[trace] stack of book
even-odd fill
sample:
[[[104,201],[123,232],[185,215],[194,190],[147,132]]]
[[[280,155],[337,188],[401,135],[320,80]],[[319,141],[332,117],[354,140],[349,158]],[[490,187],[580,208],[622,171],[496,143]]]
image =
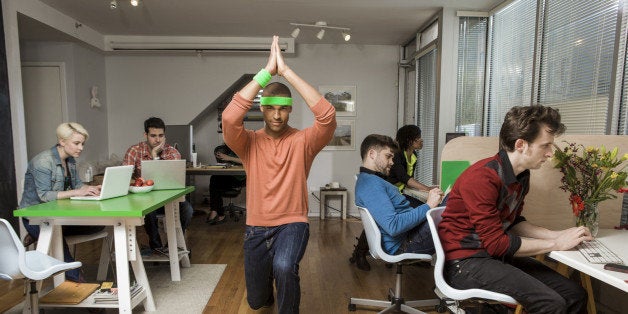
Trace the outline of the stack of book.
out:
[[[98,290],[92,295],[95,304],[111,304],[118,303],[118,288],[112,288],[108,290]],[[142,286],[135,283],[130,287],[131,300],[136,296],[143,290]]]

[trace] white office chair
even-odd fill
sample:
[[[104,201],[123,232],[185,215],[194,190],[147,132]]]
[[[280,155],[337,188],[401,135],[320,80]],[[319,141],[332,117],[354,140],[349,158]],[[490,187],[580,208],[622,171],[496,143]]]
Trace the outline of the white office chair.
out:
[[[64,236],[64,238],[69,247],[70,251],[72,252],[72,256],[76,256],[76,246],[77,244],[94,240],[102,239],[101,254],[97,276],[97,281],[105,281],[107,277],[108,268],[111,264],[112,259],[111,256],[112,236],[111,238],[112,230],[107,226],[105,229],[91,234],[79,235],[74,235]],[[115,267],[111,267],[113,272],[115,278]]]
[[[29,286],[29,295],[30,299],[31,313],[39,313],[37,283],[39,281],[68,270],[78,268],[82,266],[82,262],[76,262],[66,263],[38,251],[26,251],[17,235],[10,224],[5,219],[0,219],[0,279],[7,280],[26,279]]]
[[[364,228],[366,234],[370,252],[373,258],[382,260],[389,263],[395,263],[397,266],[395,290],[389,290],[389,301],[383,300],[376,300],[356,298],[350,298],[349,311],[356,311],[356,305],[361,305],[379,307],[385,309],[379,313],[386,313],[394,311],[401,311],[405,313],[425,313],[414,308],[415,307],[421,307],[436,306],[440,304],[440,299],[406,301],[401,297],[402,282],[402,265],[424,261],[431,262],[432,256],[428,254],[404,253],[397,255],[389,255],[383,250],[381,240],[381,233],[375,221],[366,208],[358,207]]]
[[[511,297],[507,295],[482,289],[468,289],[462,290],[452,287],[445,281],[443,273],[445,261],[445,254],[438,233],[438,225],[441,220],[441,214],[446,208],[444,206],[431,209],[427,214],[427,218],[432,235],[436,252],[436,262],[434,266],[435,292],[442,301],[439,308],[439,312],[444,311],[447,307],[452,313],[463,314],[466,312],[460,306],[462,301],[470,300],[471,301],[494,301],[498,303],[502,303],[518,305],[517,301]],[[517,306],[517,313],[521,312],[521,306]]]

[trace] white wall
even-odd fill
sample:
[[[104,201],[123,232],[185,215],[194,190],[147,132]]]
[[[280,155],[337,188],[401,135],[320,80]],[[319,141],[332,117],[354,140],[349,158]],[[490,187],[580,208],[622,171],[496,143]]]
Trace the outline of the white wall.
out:
[[[211,54],[200,57],[193,55],[104,55],[105,83],[98,71],[101,61],[84,50],[76,59],[74,66],[86,70],[74,74],[73,92],[68,93],[68,100],[74,104],[76,119],[90,125],[92,136],[107,134],[106,140],[98,140],[104,152],[122,155],[128,146],[142,139],[142,121],[149,116],[160,116],[169,124],[183,124],[188,122],[243,73],[256,73],[266,62],[265,55],[225,55]],[[354,187],[354,177],[360,163],[359,144],[364,137],[372,132],[394,135],[397,125],[398,46],[317,45],[298,45],[296,55],[287,56],[287,63],[313,85],[357,85],[356,151],[323,151],[315,161],[308,184],[312,191],[331,181],[338,181],[352,192]],[[14,138],[19,139],[24,133],[19,51],[16,12],[20,12],[82,40],[92,46],[102,48],[103,37],[87,26],[75,29],[73,20],[36,0],[7,0],[2,2],[7,44],[7,55],[14,127]],[[206,162],[214,161],[209,153],[221,140],[216,131],[215,117],[211,117],[206,122],[196,127],[196,141],[200,160]],[[99,84],[105,116],[93,115],[82,102],[88,97],[89,86]],[[290,122],[294,127],[301,128],[312,123],[312,115],[298,106],[298,100]],[[18,179],[22,178],[26,163],[25,146],[15,140],[16,168]],[[318,202],[312,202],[312,208],[318,210]],[[103,122],[108,132],[100,132]],[[95,139],[90,141],[91,146],[97,143]]]
[[[133,55],[106,56],[107,91],[109,122],[109,152],[122,155],[129,146],[141,140],[143,132],[142,122],[149,116],[160,116],[168,124],[187,124],[214,99],[243,74],[256,72],[267,63],[267,55],[230,55],[208,54],[201,57],[194,55]],[[322,85],[357,85],[357,116],[347,119],[355,119],[356,133],[356,149],[352,151],[323,151],[316,158],[307,184],[313,192],[319,187],[331,181],[338,181],[352,192],[354,188],[354,177],[360,165],[359,144],[367,134],[380,133],[393,136],[396,130],[398,46],[316,45],[297,45],[297,54],[286,56],[286,62],[297,73],[315,87]],[[210,153],[216,145],[222,142],[222,137],[217,132],[216,116],[212,116],[205,123],[195,127],[195,140],[200,161],[205,163],[215,161]],[[302,128],[312,124],[313,116],[300,98],[295,97],[295,106],[289,122],[293,127]],[[310,200],[311,211],[318,213],[318,201]],[[207,186],[197,179],[199,191]],[[348,203],[353,204],[353,196]]]
[[[21,196],[24,174],[27,167],[27,158],[26,145],[24,139],[26,135],[25,128],[23,98],[22,90],[21,65],[17,16],[18,12],[51,26],[65,33],[102,50],[104,46],[103,36],[84,24],[81,28],[75,28],[75,20],[70,18],[37,0],[1,0],[4,26],[6,51],[7,69],[11,107],[11,117],[13,134],[14,152],[18,200]]]
[[[79,44],[63,42],[24,42],[21,47],[21,62],[64,62],[66,71],[66,93],[68,101],[68,113],[69,121],[74,121],[82,124],[90,134],[90,138],[79,160],[94,161],[106,159],[108,155],[107,105],[105,75],[105,58],[103,54]],[[91,97],[90,90],[94,85],[99,87],[99,96],[102,106],[101,108],[90,108],[89,103]],[[51,146],[55,144],[50,142]]]

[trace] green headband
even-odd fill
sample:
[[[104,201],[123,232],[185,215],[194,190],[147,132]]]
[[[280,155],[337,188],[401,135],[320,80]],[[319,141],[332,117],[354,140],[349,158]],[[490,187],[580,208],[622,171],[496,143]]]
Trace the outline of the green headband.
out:
[[[292,106],[292,98],[290,97],[261,97],[260,100],[260,105],[285,106]]]

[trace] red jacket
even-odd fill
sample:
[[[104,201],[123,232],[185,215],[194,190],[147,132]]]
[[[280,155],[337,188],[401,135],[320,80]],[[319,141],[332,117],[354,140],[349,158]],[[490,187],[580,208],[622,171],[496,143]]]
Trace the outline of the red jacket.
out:
[[[507,154],[503,150],[494,156],[478,161],[461,174],[455,183],[449,195],[445,210],[442,215],[442,221],[437,228],[448,261],[473,257],[481,257],[490,256],[502,259],[511,258],[521,245],[521,239],[517,236],[508,233],[509,229],[517,223],[525,220],[521,213],[523,209],[524,199],[529,190],[529,184],[530,172],[527,170],[515,176]]]

